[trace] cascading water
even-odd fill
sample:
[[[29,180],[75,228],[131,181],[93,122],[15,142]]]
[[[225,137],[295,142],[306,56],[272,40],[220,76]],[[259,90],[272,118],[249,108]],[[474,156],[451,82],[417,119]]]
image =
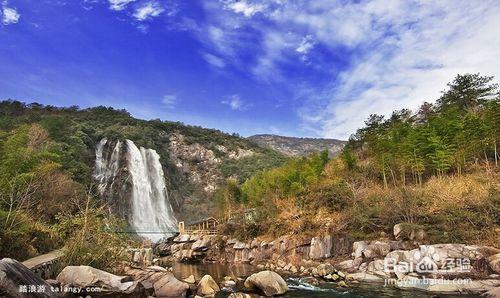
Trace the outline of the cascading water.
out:
[[[149,234],[147,232],[164,231],[171,233],[176,230],[176,221],[174,217],[172,208],[168,200],[168,196],[164,180],[164,176],[162,167],[159,161],[159,156],[154,150],[142,148],[138,149],[132,141],[126,140],[129,157],[129,170],[132,180],[133,187],[132,192],[132,225],[139,234],[152,238],[161,238],[163,235]]]
[[[165,236],[169,236],[177,231],[177,222],[168,198],[168,194],[165,184],[164,175],[159,156],[156,151],[151,149],[139,148],[130,140],[126,140],[125,143],[117,142],[110,154],[106,154],[106,146],[110,146],[107,151],[111,151],[112,144],[106,139],[102,139],[96,149],[96,163],[94,176],[99,184],[98,188],[102,196],[107,196],[109,200],[125,199],[129,202],[120,202],[119,206],[124,206],[126,217],[130,225],[136,233],[155,241]],[[113,187],[117,180],[122,185],[118,187]],[[121,170],[124,174],[120,175]]]
[[[98,181],[98,190],[101,195],[105,193],[107,189],[112,188],[120,167],[121,142],[118,140],[109,158],[104,157],[104,147],[108,142],[106,138],[103,138],[99,143],[96,149],[96,162],[94,174],[95,179]]]

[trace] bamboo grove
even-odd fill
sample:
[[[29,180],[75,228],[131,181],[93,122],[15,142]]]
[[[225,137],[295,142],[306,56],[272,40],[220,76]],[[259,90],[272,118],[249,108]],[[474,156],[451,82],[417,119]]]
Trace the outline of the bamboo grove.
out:
[[[500,99],[498,84],[493,83],[493,77],[476,74],[457,75],[434,104],[425,102],[415,114],[406,109],[394,111],[388,119],[380,115],[373,114],[365,122],[365,126],[352,135],[341,156],[349,168],[355,168],[358,158],[372,161],[386,188],[390,182],[396,186],[411,182],[421,185],[424,178],[434,175],[441,177],[446,174],[454,173],[460,175],[468,166],[484,166],[487,172],[498,166],[499,157],[497,148],[500,137]]]

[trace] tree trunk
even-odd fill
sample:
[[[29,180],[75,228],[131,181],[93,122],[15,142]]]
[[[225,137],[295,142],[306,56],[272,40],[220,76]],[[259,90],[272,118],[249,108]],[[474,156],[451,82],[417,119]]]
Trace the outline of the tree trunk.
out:
[[[382,172],[383,176],[384,188],[386,189],[388,188],[386,176],[385,169],[385,167],[383,167]]]
[[[498,167],[498,160],[497,145],[496,141],[495,139],[494,146],[494,151],[495,163],[495,167]]]
[[[490,170],[489,161],[487,156],[486,151],[487,150],[483,149],[485,159],[486,165],[488,171]]]
[[[397,184],[396,186],[396,180],[394,172],[392,169],[393,168],[389,168],[393,182],[393,184],[396,188]]]

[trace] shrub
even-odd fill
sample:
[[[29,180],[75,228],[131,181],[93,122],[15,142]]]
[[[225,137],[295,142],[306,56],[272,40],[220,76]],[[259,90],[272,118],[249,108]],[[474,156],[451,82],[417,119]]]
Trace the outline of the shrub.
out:
[[[124,223],[106,214],[104,207],[90,206],[90,197],[85,207],[77,213],[73,215],[62,215],[58,216],[59,223],[53,226],[55,232],[64,242],[64,255],[59,264],[63,267],[69,265],[86,265],[108,271],[116,271],[121,263],[129,259],[129,255],[127,252],[127,247],[138,246],[135,242],[125,234],[119,233],[124,227]]]

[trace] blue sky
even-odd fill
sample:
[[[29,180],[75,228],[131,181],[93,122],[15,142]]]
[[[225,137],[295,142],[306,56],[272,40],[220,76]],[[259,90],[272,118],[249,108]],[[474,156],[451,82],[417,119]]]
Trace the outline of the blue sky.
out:
[[[61,106],[78,105],[82,107],[105,105],[127,109],[138,118],[172,120],[248,135],[266,133],[300,136],[346,138],[358,128],[371,112],[388,115],[392,110],[406,107],[416,109],[422,102],[436,99],[445,86],[457,73],[479,72],[500,78],[500,1],[391,1],[383,0],[369,1],[203,0],[0,0],[0,100],[8,98]]]

